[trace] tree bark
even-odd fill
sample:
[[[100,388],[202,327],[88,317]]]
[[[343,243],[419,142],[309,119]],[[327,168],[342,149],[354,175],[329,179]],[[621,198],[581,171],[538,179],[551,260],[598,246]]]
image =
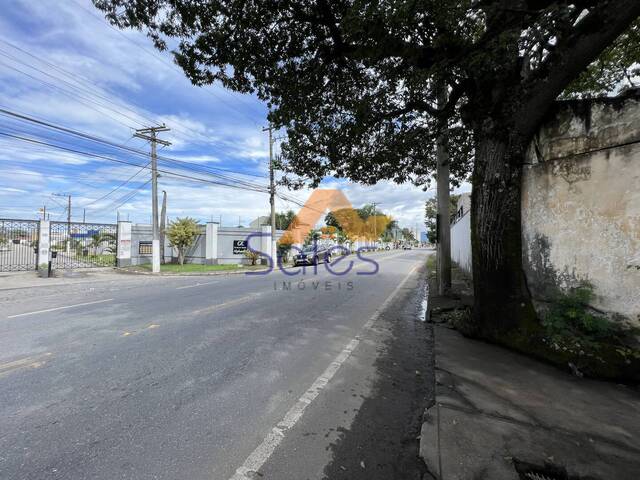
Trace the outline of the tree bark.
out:
[[[526,339],[539,328],[522,265],[521,209],[521,190],[522,164],[526,149],[526,142],[512,134],[497,136],[492,133],[481,132],[476,134],[476,159],[473,176],[472,209],[471,213],[474,290],[475,301],[473,320],[474,333],[484,338],[502,343],[513,344],[514,339]]]
[[[438,135],[436,156],[437,166],[437,190],[438,234],[437,257],[438,284],[439,294],[444,295],[448,294],[451,289],[451,247],[450,224],[450,179],[449,156],[447,148],[446,126],[442,126],[442,129]],[[442,82],[439,86],[438,99],[438,107],[443,109],[447,102],[447,85]]]

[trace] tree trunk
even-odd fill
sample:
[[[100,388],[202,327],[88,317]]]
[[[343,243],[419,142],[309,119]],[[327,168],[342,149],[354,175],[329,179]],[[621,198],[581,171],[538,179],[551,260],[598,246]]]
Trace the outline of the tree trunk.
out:
[[[473,323],[474,333],[484,338],[519,348],[524,346],[521,341],[525,342],[539,327],[522,267],[521,192],[522,165],[526,149],[526,142],[510,134],[498,137],[492,134],[480,133],[476,135],[476,158],[473,175],[472,210],[471,214],[474,288],[474,308]]]
[[[447,150],[446,126],[443,126],[443,130],[440,131],[437,140],[436,154],[437,170],[437,197],[438,233],[437,256],[438,290],[440,295],[446,295],[450,293],[452,283],[451,270],[451,245],[450,222],[450,170],[448,148]],[[439,85],[438,100],[439,108],[444,108],[447,102],[447,94],[446,85]]]
[[[182,249],[178,249],[178,260],[180,265],[183,265],[184,263],[184,250]]]

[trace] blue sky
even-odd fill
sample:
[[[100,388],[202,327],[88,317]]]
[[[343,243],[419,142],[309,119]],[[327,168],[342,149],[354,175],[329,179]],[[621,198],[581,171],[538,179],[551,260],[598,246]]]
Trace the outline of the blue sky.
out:
[[[88,0],[15,0],[3,3],[3,14],[0,20],[0,108],[108,139],[135,149],[149,150],[144,140],[132,137],[133,130],[154,122],[166,124],[171,130],[161,136],[173,144],[161,150],[161,156],[188,162],[192,165],[160,162],[160,169],[215,180],[206,174],[194,174],[193,169],[225,169],[243,173],[245,182],[262,187],[267,185],[268,139],[264,131],[266,107],[255,98],[228,91],[219,86],[200,88],[192,86],[172,60],[170,54],[157,52],[144,34],[133,31],[115,31]],[[65,135],[5,116],[0,116],[0,132],[116,159],[124,163],[79,154],[0,135],[0,218],[36,218],[38,208],[45,204],[53,219],[65,219],[64,199],[53,194],[73,194],[73,220],[81,220],[84,208],[88,221],[114,222],[117,210],[122,217],[146,224],[151,219],[149,171],[126,163],[144,164],[144,157]],[[189,215],[201,221],[222,219],[223,225],[245,224],[268,211],[268,194],[247,189],[240,190],[163,175],[160,179],[160,189],[167,191],[170,218]],[[325,188],[342,188],[355,206],[375,201],[403,225],[413,228],[422,222],[424,200],[434,194],[409,185],[394,185],[384,181],[370,188],[329,178],[322,183]],[[277,210],[299,208],[294,202],[278,199]],[[299,191],[286,194],[303,202],[309,193]]]

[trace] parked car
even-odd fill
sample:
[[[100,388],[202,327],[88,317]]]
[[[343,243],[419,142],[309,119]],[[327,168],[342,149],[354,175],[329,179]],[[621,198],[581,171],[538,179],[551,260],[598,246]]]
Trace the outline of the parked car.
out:
[[[331,255],[328,248],[319,245],[317,246],[310,246],[303,248],[303,251],[293,256],[293,262],[294,266],[307,265],[316,265],[322,261],[329,263],[331,262]]]
[[[412,248],[413,247],[409,244],[404,244],[402,248],[404,249],[402,250],[411,250]]]

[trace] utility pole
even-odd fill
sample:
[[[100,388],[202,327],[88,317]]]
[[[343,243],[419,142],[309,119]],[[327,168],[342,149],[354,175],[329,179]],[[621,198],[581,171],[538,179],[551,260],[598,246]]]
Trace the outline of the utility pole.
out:
[[[66,253],[69,254],[71,249],[71,220],[72,202],[72,198],[71,194],[67,193],[55,193],[51,196],[60,197],[67,197],[67,204],[66,208],[67,214],[67,232],[66,249]],[[59,204],[58,205],[62,206],[62,204],[55,202]]]
[[[377,246],[377,225],[376,210],[376,206],[379,205],[375,202],[372,203],[373,209],[373,213],[374,233],[374,246]]]
[[[71,241],[71,196],[69,193],[68,197],[67,218],[68,234],[67,245],[66,250],[68,255],[70,253]]]
[[[268,131],[269,137],[269,173],[270,185],[269,189],[270,197],[271,243],[271,250],[270,255],[275,265],[277,261],[276,225],[275,204],[275,192],[276,194],[275,185],[274,171],[273,150],[274,141],[272,132],[274,127],[269,123],[269,127],[263,128],[263,131]]]
[[[151,171],[152,185],[152,228],[153,232],[152,249],[152,273],[160,273],[160,237],[158,221],[157,176],[157,158],[156,147],[158,143],[165,146],[171,145],[171,143],[157,138],[158,132],[165,132],[171,130],[164,125],[157,127],[150,127],[136,130],[134,136],[149,141],[151,146],[151,161],[152,167]]]
[[[450,228],[450,188],[449,179],[450,175],[449,156],[447,148],[447,136],[446,125],[443,124],[438,134],[436,151],[437,171],[437,188],[438,232],[437,259],[438,283],[439,294],[444,295],[449,293],[451,289],[451,251]],[[438,88],[438,108],[443,109],[448,100],[447,86],[444,82],[440,82]]]
[[[160,260],[161,264],[165,264],[165,239],[166,219],[167,197],[167,193],[163,190],[163,196],[161,212],[160,219]]]
[[[83,208],[83,223],[86,223],[86,208]]]

